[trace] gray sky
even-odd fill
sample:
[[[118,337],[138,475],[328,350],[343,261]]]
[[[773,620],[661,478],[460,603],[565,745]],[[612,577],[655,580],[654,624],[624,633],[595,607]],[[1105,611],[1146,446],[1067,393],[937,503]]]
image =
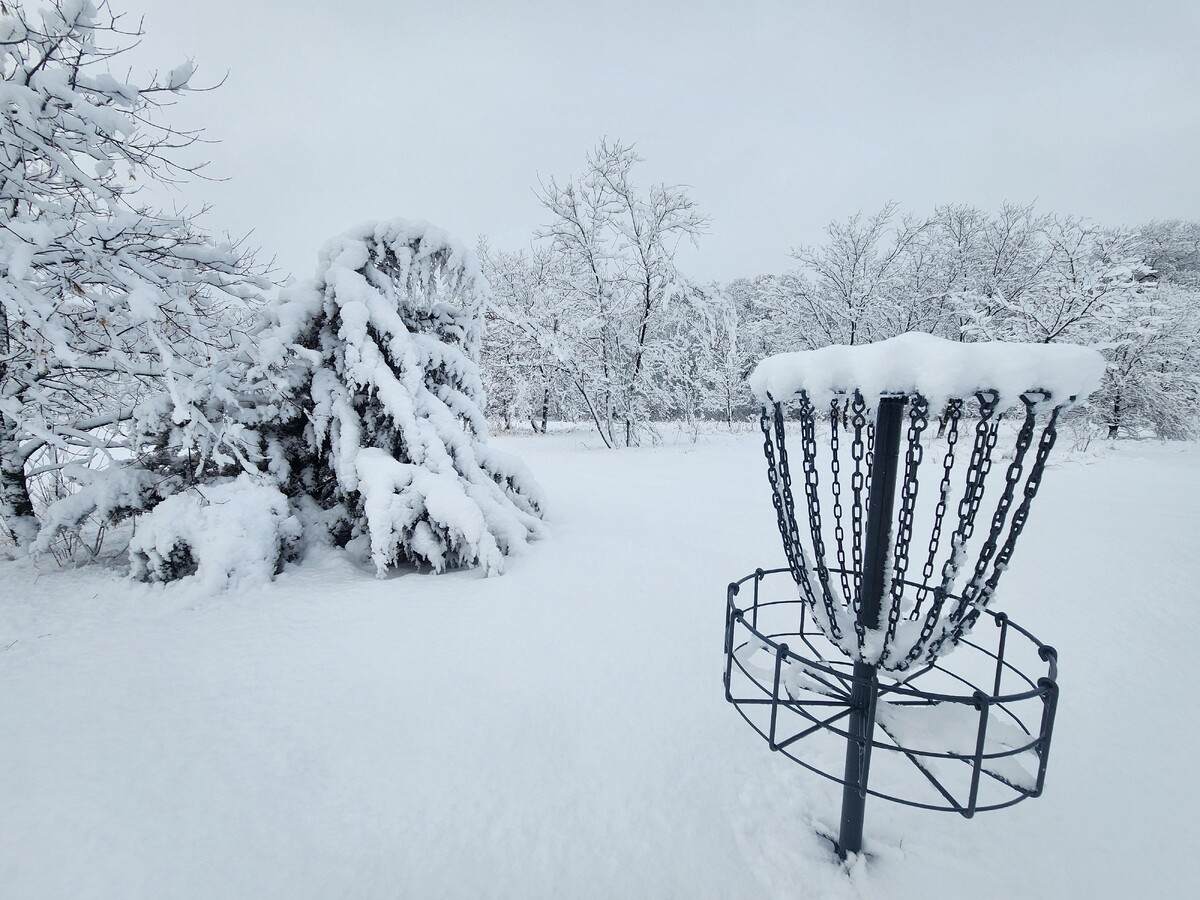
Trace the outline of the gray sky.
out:
[[[146,37],[133,62],[170,68],[187,55],[199,64],[198,84],[230,74],[223,89],[181,102],[177,121],[202,127],[221,143],[208,149],[212,173],[230,180],[187,187],[181,199],[213,204],[209,227],[245,233],[285,272],[310,275],[322,240],[368,218],[426,218],[471,243],[482,233],[503,249],[525,246],[544,217],[532,192],[539,176],[571,176],[601,135],[635,144],[645,160],[638,180],[686,184],[712,222],[709,234],[680,260],[686,273],[702,280],[784,270],[791,246],[818,240],[827,221],[895,199],[916,213],[950,201],[995,208],[1005,200],[1037,202],[1040,209],[1080,214],[1111,225],[1165,217],[1200,218],[1200,3],[1193,0],[1031,2],[958,0],[711,2],[427,2],[224,0],[113,0],[118,9],[145,16]]]

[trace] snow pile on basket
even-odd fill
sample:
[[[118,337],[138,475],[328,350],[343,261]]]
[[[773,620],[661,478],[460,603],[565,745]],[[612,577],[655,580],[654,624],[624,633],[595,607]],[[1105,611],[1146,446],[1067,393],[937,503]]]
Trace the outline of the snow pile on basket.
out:
[[[875,344],[781,354],[761,362],[750,380],[763,405],[761,421],[773,501],[788,563],[812,621],[847,657],[895,673],[934,662],[966,636],[990,603],[1026,522],[1055,438],[1059,414],[1098,388],[1106,363],[1098,351],[1070,345],[962,344],[923,334],[908,334]],[[866,563],[871,516],[876,514],[885,551],[881,581]],[[786,424],[797,420],[799,451],[787,447]]]
[[[272,471],[283,481],[313,498],[331,516],[334,541],[367,550],[380,575],[397,562],[427,565],[436,570],[480,565],[487,575],[501,572],[504,557],[543,533],[541,490],[521,460],[488,447],[483,393],[477,365],[483,307],[489,290],[472,253],[448,234],[428,224],[398,220],[364,224],[325,245],[315,279],[285,288],[258,340],[263,371],[304,412],[300,424],[285,425],[272,435]]]
[[[950,399],[969,397],[983,389],[997,392],[1000,410],[1018,404],[1023,392],[1044,391],[1057,401],[1086,397],[1099,388],[1107,363],[1097,350],[1068,344],[1032,344],[997,342],[962,343],[923,333],[908,333],[876,343],[852,346],[834,346],[775,355],[760,362],[750,377],[750,385],[758,400],[771,403],[804,392],[813,404],[826,404],[833,396],[858,391],[867,399],[890,394],[920,394],[934,407]]]
[[[194,488],[168,497],[148,512],[137,516],[129,549],[133,577],[150,581],[171,581],[194,575],[204,588],[213,592],[228,587],[245,587],[270,581],[296,549],[301,533],[301,524],[291,512],[287,498],[274,484],[244,473],[231,481]]]

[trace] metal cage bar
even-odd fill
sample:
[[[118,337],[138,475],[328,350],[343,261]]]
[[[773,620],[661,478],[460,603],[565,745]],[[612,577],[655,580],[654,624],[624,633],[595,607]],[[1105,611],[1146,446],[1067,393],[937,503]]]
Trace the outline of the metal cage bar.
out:
[[[973,748],[966,752],[909,747],[883,731],[886,738],[862,739],[852,724],[838,728],[857,708],[853,692],[860,684],[848,670],[849,660],[827,658],[814,648],[799,653],[795,647],[815,639],[829,641],[820,631],[768,633],[752,625],[765,610],[785,611],[803,605],[800,599],[764,600],[761,588],[744,610],[736,602],[746,581],[761,585],[765,578],[790,571],[785,569],[759,570],[727,587],[725,696],[749,724],[764,737],[771,749],[853,792],[919,808],[953,812],[968,818],[979,812],[1005,808],[1030,797],[1039,796],[1043,789],[1058,698],[1056,651],[1003,614],[986,611],[996,624],[997,649],[964,643],[987,662],[984,684],[950,673],[943,673],[964,685],[960,693],[920,688],[921,678],[941,667],[931,667],[904,680],[882,685],[874,674],[872,706],[888,700],[889,707],[950,705],[978,710]],[[830,771],[797,756],[791,748],[801,740],[822,733],[852,742],[867,754],[884,753],[910,761],[941,799],[941,803],[883,792],[868,785],[870,757],[840,772]],[[1026,739],[1001,749],[987,748],[988,721],[997,710],[1012,720]],[[1038,764],[1029,784],[1017,783],[997,771],[998,761],[1034,753]],[[1007,658],[1015,634],[1045,663],[1045,674],[1031,676]],[[962,764],[969,773],[969,784],[962,795],[930,769],[939,760]],[[786,674],[792,666],[809,675],[825,676],[824,693],[790,691]],[[773,660],[769,670],[757,670],[739,657],[739,652],[756,647],[769,653]],[[1031,688],[1001,693],[1000,673],[1012,673]],[[980,803],[980,790],[985,782],[1009,796]],[[759,724],[752,709],[769,706],[769,721]],[[802,723],[796,730],[782,730],[785,715]],[[845,678],[850,681],[849,691],[837,690],[830,685]],[[852,850],[840,838],[839,849]]]

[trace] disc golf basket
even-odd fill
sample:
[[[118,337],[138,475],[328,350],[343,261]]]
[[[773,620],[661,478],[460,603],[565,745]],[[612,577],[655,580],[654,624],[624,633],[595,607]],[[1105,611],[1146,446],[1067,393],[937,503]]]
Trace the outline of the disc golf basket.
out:
[[[969,816],[1042,794],[1058,698],[1056,651],[989,605],[1023,531],[1044,473],[1062,411],[1098,387],[1105,363],[1096,351],[1066,345],[962,344],[914,333],[876,344],[783,354],[761,362],[750,383],[762,405],[761,422],[772,500],[788,566],[750,574],[727,587],[725,696],[772,749],[844,787],[839,830],[833,841],[840,856],[861,851],[866,796]],[[799,438],[799,454],[790,456],[785,437],[789,421]],[[979,635],[972,630],[982,620],[993,626]]]

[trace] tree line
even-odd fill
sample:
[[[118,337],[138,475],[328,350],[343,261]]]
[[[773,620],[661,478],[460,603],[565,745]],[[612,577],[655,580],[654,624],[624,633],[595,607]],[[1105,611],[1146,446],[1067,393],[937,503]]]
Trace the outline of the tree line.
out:
[[[828,225],[822,243],[794,248],[789,270],[716,284],[698,284],[679,271],[675,261],[680,240],[700,240],[707,222],[683,187],[658,185],[639,191],[632,176],[638,157],[632,148],[604,141],[589,155],[582,175],[542,186],[539,196],[548,221],[525,251],[504,252],[483,245],[481,255],[494,294],[482,354],[491,418],[509,427],[525,423],[542,433],[552,419],[592,422],[610,448],[652,438],[656,421],[740,420],[756,412],[744,380],[759,359],[778,352],[876,341],[915,330],[959,341],[1072,342],[1101,348],[1110,364],[1103,388],[1076,416],[1076,425],[1110,437],[1194,438],[1200,428],[1200,222],[1154,221],[1135,227],[1110,227],[1013,203],[993,212],[966,205],[945,205],[922,217],[889,203],[873,214],[858,213]]]

